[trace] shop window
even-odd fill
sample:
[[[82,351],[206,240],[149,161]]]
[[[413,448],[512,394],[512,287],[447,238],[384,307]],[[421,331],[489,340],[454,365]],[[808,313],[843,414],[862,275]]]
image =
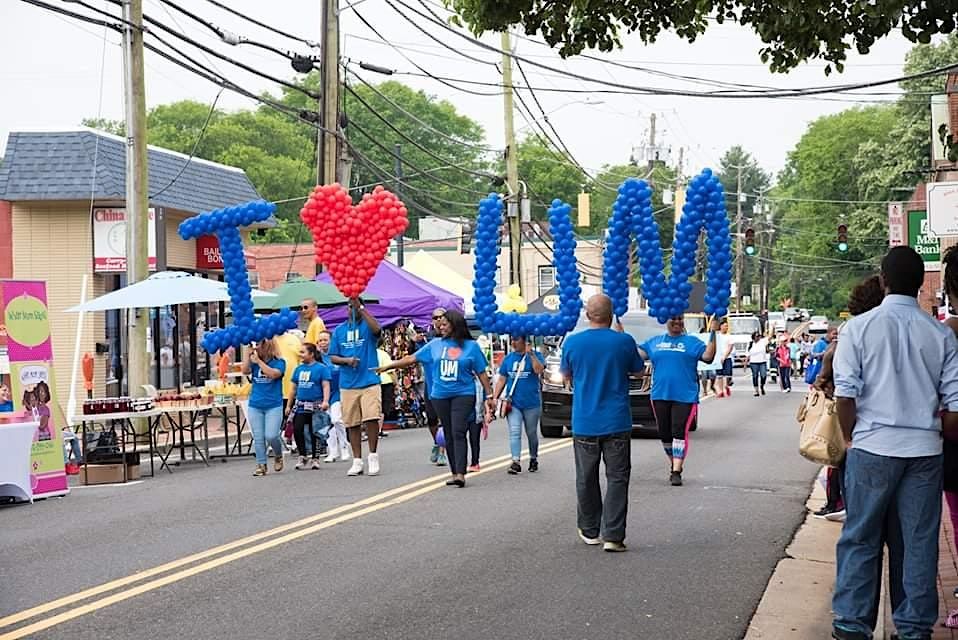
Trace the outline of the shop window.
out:
[[[285,277],[285,281],[289,281],[302,278],[301,274],[297,272],[286,272]]]
[[[248,273],[249,279],[249,283],[252,288],[259,288],[259,275],[257,271],[252,271]]]

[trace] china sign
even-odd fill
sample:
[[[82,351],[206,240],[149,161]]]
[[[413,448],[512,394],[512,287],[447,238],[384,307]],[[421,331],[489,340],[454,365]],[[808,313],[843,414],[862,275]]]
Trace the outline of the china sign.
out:
[[[126,213],[124,208],[97,208],[92,211],[93,221],[94,251],[94,273],[126,272]],[[150,207],[149,212],[148,235],[148,266],[150,271],[155,271],[157,267],[155,210]]]
[[[924,262],[926,271],[940,271],[940,245],[938,237],[931,232],[926,211],[909,211],[907,215],[908,245],[921,255]]]

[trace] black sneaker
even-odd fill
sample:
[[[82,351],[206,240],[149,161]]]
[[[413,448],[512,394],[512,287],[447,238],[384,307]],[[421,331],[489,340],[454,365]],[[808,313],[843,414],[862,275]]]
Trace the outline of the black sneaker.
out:
[[[683,482],[682,481],[682,476],[680,471],[672,471],[670,474],[670,484],[673,486],[682,486]]]
[[[817,518],[824,519],[826,515],[828,515],[836,510],[828,505],[824,505],[823,507],[818,510],[813,512],[812,515]]]
[[[531,459],[528,466],[528,470],[530,473],[537,472],[539,468],[539,465],[537,459]]]
[[[836,640],[870,640],[870,636],[862,632],[854,631],[849,631],[833,627],[831,637]]]
[[[514,460],[511,464],[507,471],[507,473],[511,475],[515,475],[521,473],[521,466],[519,462]]]

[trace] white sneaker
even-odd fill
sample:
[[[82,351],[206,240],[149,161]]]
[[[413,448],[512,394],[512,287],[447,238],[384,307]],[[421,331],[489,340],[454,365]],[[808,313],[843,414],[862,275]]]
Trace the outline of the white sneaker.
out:
[[[597,537],[592,538],[585,535],[581,529],[577,529],[578,537],[586,544],[592,546],[598,545],[602,543],[601,538]]]
[[[842,510],[829,513],[825,515],[825,519],[829,521],[838,522],[844,522],[846,518],[846,512],[844,508]]]
[[[380,471],[379,453],[370,453],[368,456],[368,475],[373,476],[379,475]]]
[[[364,470],[363,460],[360,458],[355,458],[351,467],[347,473],[348,476],[358,476],[363,474]]]
[[[336,454],[332,452],[328,454],[324,460],[325,463],[333,463],[337,461],[337,457]]]
[[[625,552],[627,549],[626,545],[622,542],[606,541],[603,546],[604,551],[609,552]]]
[[[300,456],[297,463],[294,468],[297,470],[302,470],[307,468],[308,464],[307,458],[304,456]]]
[[[347,461],[353,458],[352,457],[351,450],[348,445],[341,449],[340,460]]]

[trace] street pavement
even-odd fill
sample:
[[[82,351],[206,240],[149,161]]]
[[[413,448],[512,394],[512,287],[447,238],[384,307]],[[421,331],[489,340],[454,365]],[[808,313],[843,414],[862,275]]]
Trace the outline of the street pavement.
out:
[[[657,440],[634,440],[627,553],[613,554],[582,544],[576,536],[573,461],[570,439],[542,441],[541,472],[508,477],[505,425],[497,422],[483,446],[484,472],[467,477],[467,489],[446,488],[444,470],[428,464],[429,439],[425,430],[396,431],[382,443],[383,475],[347,479],[345,463],[327,465],[320,471],[293,471],[253,479],[251,459],[187,465],[134,485],[78,488],[65,498],[0,510],[0,640],[8,638],[262,638],[386,638],[391,639],[511,637],[561,639],[656,638],[710,640],[742,638],[772,572],[804,516],[810,484],[818,469],[798,456],[795,416],[802,384],[790,396],[771,389],[768,396],[753,399],[748,380],[739,372],[732,399],[705,399],[698,432],[693,433],[683,488],[669,487],[666,459]]]

